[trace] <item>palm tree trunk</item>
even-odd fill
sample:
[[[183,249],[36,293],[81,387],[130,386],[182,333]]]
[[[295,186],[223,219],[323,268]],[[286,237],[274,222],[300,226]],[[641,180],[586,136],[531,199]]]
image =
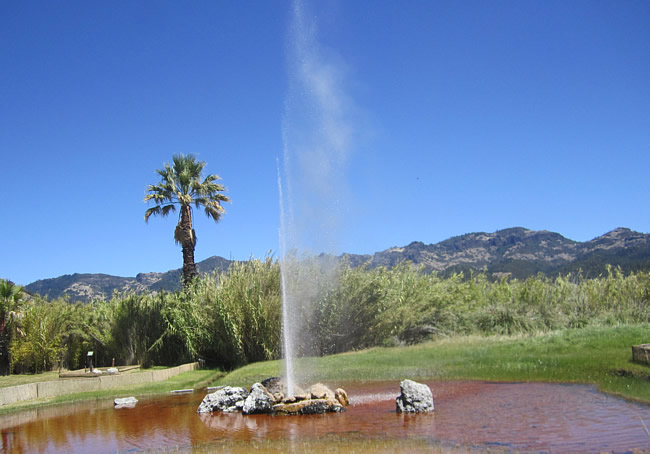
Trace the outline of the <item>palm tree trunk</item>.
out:
[[[191,213],[191,207],[186,205],[181,207],[181,220],[179,226],[181,230],[181,242],[183,258],[183,285],[186,286],[194,279],[197,274],[196,269],[196,265],[194,259],[194,252],[196,240],[192,224]]]

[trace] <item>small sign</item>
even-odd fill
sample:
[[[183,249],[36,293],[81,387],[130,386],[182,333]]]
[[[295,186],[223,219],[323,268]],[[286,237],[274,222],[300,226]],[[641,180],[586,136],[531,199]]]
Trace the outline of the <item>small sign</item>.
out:
[[[87,355],[88,356],[90,357],[91,355],[92,357],[94,352],[93,351],[89,351]]]

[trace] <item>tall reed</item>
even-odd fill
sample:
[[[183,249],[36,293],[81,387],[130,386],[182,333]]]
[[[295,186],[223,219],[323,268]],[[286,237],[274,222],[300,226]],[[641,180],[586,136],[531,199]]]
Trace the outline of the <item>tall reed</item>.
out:
[[[589,280],[579,274],[551,277],[540,275],[521,280],[504,278],[492,281],[485,273],[457,274],[444,278],[407,264],[391,268],[350,267],[344,264],[338,271],[338,281],[313,288],[312,306],[301,328],[311,334],[312,342],[301,351],[311,354],[322,355],[382,345],[387,346],[416,343],[433,338],[470,334],[515,334],[650,322],[650,273],[644,271],[625,275],[618,269],[609,267],[606,275]],[[63,300],[49,301],[37,298],[24,308],[17,320],[10,350],[13,370],[28,372],[58,367],[84,367],[87,350],[95,351],[96,366],[113,362],[170,365],[198,359],[226,368],[280,357],[281,319],[280,269],[277,260],[267,258],[234,263],[226,273],[215,273],[201,277],[190,287],[177,293],[116,294],[108,301],[94,301],[88,304],[73,304]]]

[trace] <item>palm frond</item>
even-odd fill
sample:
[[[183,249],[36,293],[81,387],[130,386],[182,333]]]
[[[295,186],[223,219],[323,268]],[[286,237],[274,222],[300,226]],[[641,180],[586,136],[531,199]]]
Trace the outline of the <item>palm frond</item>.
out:
[[[209,183],[201,186],[201,191],[202,195],[212,198],[214,197],[218,197],[220,193],[228,190],[223,186],[219,184],[213,183]]]
[[[173,166],[176,173],[179,174],[185,172],[193,179],[199,179],[205,165],[205,161],[197,161],[195,155],[190,155],[178,154],[173,156]]]
[[[176,208],[174,204],[168,204],[170,205],[163,206],[162,209],[161,215],[164,217],[168,215],[171,212],[175,212],[176,210]]]
[[[145,222],[148,222],[149,219],[152,215],[155,216],[160,214],[162,210],[161,206],[155,206],[146,210],[144,217]]]
[[[198,209],[206,206],[212,203],[212,202],[209,198],[205,197],[197,197],[193,202],[196,208]]]
[[[146,195],[144,201],[146,202],[152,199],[156,204],[160,205],[166,202],[173,202],[174,194],[164,191],[154,192]]]
[[[171,212],[175,212],[176,208],[174,204],[170,204],[166,205],[157,205],[146,210],[145,215],[145,222],[148,222],[149,217],[154,216],[158,216],[165,217]]]
[[[205,214],[210,218],[212,218],[217,223],[225,213],[225,209],[220,205],[216,203],[205,204],[204,210]]]
[[[217,180],[221,180],[221,178],[219,175],[215,174],[211,174],[205,177],[203,184],[205,184],[203,185],[210,183]]]

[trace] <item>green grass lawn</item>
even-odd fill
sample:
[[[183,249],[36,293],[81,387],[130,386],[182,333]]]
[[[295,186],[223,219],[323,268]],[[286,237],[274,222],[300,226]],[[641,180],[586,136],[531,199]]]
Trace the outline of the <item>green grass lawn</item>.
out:
[[[60,396],[54,399],[54,402],[65,402],[90,398],[96,399],[112,397],[143,396],[167,393],[173,390],[188,389],[199,389],[206,386],[217,378],[224,374],[218,369],[198,369],[181,373],[163,381],[134,386],[129,388],[118,388],[88,393],[73,394]]]
[[[26,384],[31,383],[47,381],[55,381],[59,379],[59,375],[58,371],[51,371],[53,372],[48,372],[36,374],[24,374],[14,375],[0,376],[0,388],[8,387]]]
[[[35,374],[16,374],[4,376],[0,376],[0,388],[15,386],[24,384],[48,381],[55,381],[59,380],[59,371],[51,371]],[[137,369],[128,371],[128,373],[137,373],[160,369],[165,369],[168,367],[160,366],[155,366],[149,369]]]
[[[128,388],[118,388],[105,390],[64,395],[49,399],[42,399],[17,403],[0,407],[0,415],[4,413],[52,404],[65,403],[80,401],[132,396],[139,397],[167,393],[173,390],[194,388],[192,389],[199,389],[206,386],[215,381],[218,377],[224,375],[220,369],[199,369],[181,373],[164,381],[133,386]],[[29,375],[27,377],[35,378],[45,374]],[[49,380],[55,380],[59,377],[57,372],[55,377],[50,376]]]
[[[650,366],[632,363],[631,345],[650,342],[650,324],[626,326],[587,328],[524,336],[493,336],[489,337],[471,336],[454,337],[408,347],[377,348],[361,351],[305,360],[318,380],[333,382],[372,380],[400,380],[406,378],[425,380],[539,381],[570,383],[594,383],[603,391],[650,403]],[[217,380],[215,384],[249,386],[256,381],[281,374],[282,364],[279,360],[252,364],[236,370]]]
[[[219,369],[198,369],[181,373],[163,381],[133,386],[128,388],[117,388],[91,392],[59,396],[52,401],[57,402],[65,402],[79,400],[83,400],[89,398],[95,399],[134,396],[143,396],[167,393],[173,390],[188,389],[199,389],[206,386],[224,373]]]

